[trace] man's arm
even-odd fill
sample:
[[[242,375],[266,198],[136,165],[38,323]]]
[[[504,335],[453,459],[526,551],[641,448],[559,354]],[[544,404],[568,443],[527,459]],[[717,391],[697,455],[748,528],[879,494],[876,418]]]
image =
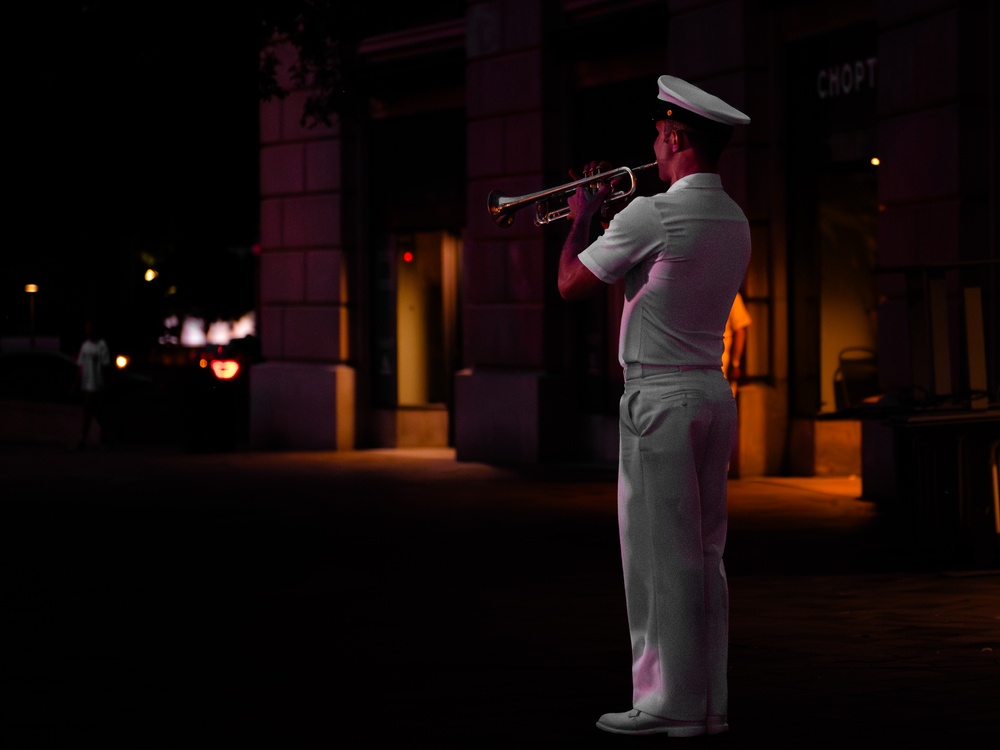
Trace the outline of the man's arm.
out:
[[[578,256],[589,244],[589,232],[592,218],[600,208],[611,189],[612,185],[603,185],[600,190],[593,192],[580,188],[568,200],[572,224],[561,251],[558,276],[558,286],[561,296],[567,300],[577,300],[589,297],[607,285],[579,260]]]
[[[741,375],[741,361],[745,347],[747,332],[745,327],[733,330],[733,334],[729,366],[730,370],[728,377],[732,380],[738,380]]]

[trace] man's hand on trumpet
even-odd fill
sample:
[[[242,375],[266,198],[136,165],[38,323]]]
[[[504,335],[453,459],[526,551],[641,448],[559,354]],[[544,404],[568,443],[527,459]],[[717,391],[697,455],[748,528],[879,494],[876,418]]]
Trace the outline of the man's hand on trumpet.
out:
[[[573,170],[569,170],[569,174],[574,182],[585,177],[595,176],[595,181],[589,185],[579,186],[573,195],[569,196],[567,203],[570,210],[569,218],[574,221],[578,217],[588,221],[601,210],[601,222],[603,227],[607,228],[611,216],[607,214],[607,207],[605,201],[615,188],[620,178],[607,181],[599,180],[599,174],[612,169],[612,165],[606,161],[591,161],[584,168],[582,177]]]

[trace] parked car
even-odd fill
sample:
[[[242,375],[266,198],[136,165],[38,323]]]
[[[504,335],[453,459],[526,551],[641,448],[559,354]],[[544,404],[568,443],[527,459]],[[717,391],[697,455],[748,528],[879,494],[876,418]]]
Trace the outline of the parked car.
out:
[[[0,353],[0,399],[68,404],[81,402],[80,395],[76,386],[78,378],[78,369],[75,359],[59,351],[36,349],[28,349]]]
[[[251,365],[260,360],[258,339],[254,336],[248,336],[222,345],[212,345],[189,351],[181,382],[181,398],[183,406],[183,422],[182,431],[184,444],[187,449],[197,451],[225,450],[245,445],[249,439],[249,385]]]

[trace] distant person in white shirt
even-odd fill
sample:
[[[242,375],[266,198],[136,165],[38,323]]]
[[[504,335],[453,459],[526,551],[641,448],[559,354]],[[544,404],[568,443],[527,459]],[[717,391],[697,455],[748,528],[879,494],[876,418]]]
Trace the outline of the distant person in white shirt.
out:
[[[87,443],[92,422],[96,418],[100,421],[101,396],[105,382],[105,369],[110,365],[110,353],[106,341],[97,334],[94,324],[88,320],[85,326],[85,339],[81,346],[77,359],[79,370],[79,384],[83,399],[83,415],[82,432],[78,446],[81,450]]]

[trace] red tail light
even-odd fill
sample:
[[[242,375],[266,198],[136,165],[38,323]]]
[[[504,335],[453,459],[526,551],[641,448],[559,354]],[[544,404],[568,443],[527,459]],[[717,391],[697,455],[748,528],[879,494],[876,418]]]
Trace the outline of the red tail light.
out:
[[[212,370],[216,378],[220,380],[229,380],[235,378],[239,372],[240,366],[238,361],[231,359],[212,359],[210,365]]]

